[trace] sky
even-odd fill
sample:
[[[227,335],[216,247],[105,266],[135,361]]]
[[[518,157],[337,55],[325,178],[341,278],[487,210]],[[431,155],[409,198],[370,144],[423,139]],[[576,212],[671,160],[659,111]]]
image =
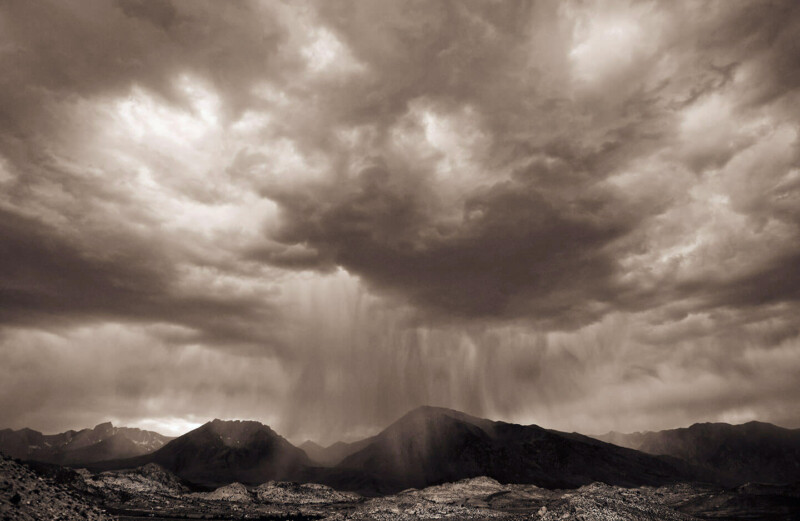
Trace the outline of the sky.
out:
[[[797,1],[645,1],[437,2],[382,1],[268,2],[7,0],[0,7],[0,426],[56,432],[108,421],[177,435],[213,418],[258,419],[295,442],[309,438],[324,444],[371,435],[417,405],[438,405],[494,419],[587,433],[674,428],[707,421],[763,421],[800,428],[800,5]]]

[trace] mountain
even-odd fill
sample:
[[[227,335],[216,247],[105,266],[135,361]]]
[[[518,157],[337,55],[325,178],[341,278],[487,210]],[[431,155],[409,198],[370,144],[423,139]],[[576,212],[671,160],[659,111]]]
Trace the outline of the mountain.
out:
[[[295,478],[301,470],[311,465],[309,458],[302,450],[294,446],[267,426],[255,421],[224,421],[215,419],[171,441],[155,452],[138,457],[99,463],[92,468],[102,470],[133,468],[154,462],[184,479],[195,484],[214,487],[235,482],[247,484],[259,484],[270,480]]]
[[[158,433],[134,428],[116,427],[109,422],[98,425],[91,429],[72,430],[57,434],[49,435],[30,429],[13,430],[9,429],[0,430],[0,451],[9,456],[20,459],[60,464],[85,464],[104,460],[130,457],[145,454],[160,448],[171,439]]]
[[[322,461],[325,457],[325,448],[318,444],[310,440],[306,440],[306,441],[297,447],[304,451],[309,458],[313,461],[317,463],[322,463]]]
[[[725,423],[700,423],[684,428],[652,432],[624,434],[614,432],[595,437],[601,440],[655,455],[668,455],[723,474],[739,484],[750,482],[777,483],[788,483],[800,481],[800,429],[787,429],[767,423],[750,422],[742,425],[732,425]]]
[[[368,495],[389,493],[483,476],[505,483],[531,484],[546,488],[575,488],[595,482],[624,487],[647,485],[657,486],[681,482],[703,482],[735,486],[749,481],[786,482],[800,479],[800,444],[798,432],[756,422],[740,426],[721,424],[698,424],[687,429],[629,435],[611,434],[600,440],[574,433],[559,432],[534,425],[524,426],[474,417],[457,411],[433,407],[421,407],[408,413],[375,436],[352,444],[337,443],[326,448],[309,442],[298,448],[259,422],[214,420],[170,442],[154,452],[137,457],[104,461],[88,466],[96,470],[125,469],[155,463],[193,484],[216,487],[236,482],[253,485],[275,479],[319,483]],[[126,442],[111,436],[103,441],[111,454],[113,444]],[[82,459],[79,448],[64,453]],[[345,453],[340,463],[333,459]],[[97,444],[86,445],[97,452]]]
[[[548,430],[534,425],[524,426],[477,418],[453,410],[430,407],[421,407],[410,412],[371,439],[367,446],[347,457],[332,470],[342,472],[341,476],[327,475],[330,485],[364,491],[364,487],[375,487],[379,493],[390,493],[409,488],[416,488],[473,477],[486,476],[505,483],[527,483],[549,488],[574,488],[597,481],[624,486],[655,485],[713,478],[678,460],[654,456],[606,443],[581,435]],[[348,483],[347,479],[361,479],[359,484]]]
[[[340,441],[332,444],[327,447],[323,447],[312,441],[308,440],[299,446],[309,457],[313,462],[325,467],[332,467],[338,464],[348,456],[364,448],[372,442],[374,438],[370,437],[365,439],[349,443]]]

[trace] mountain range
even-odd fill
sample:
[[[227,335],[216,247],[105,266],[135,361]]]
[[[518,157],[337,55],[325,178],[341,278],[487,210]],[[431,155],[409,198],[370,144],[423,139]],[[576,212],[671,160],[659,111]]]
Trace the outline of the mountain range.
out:
[[[11,457],[20,459],[65,465],[93,463],[100,461],[130,457],[149,453],[160,448],[172,439],[155,432],[125,427],[115,427],[111,422],[96,425],[93,429],[71,430],[62,433],[49,435],[27,428],[18,430],[4,429],[0,431],[0,451]]]
[[[352,442],[346,442],[338,441],[326,447],[321,446],[313,441],[307,440],[298,447],[303,450],[313,462],[325,467],[333,467],[352,454],[361,450],[374,441],[375,436]]]
[[[381,493],[416,488],[473,477],[486,476],[504,483],[526,483],[548,488],[574,488],[597,481],[623,486],[658,485],[682,481],[695,481],[710,478],[705,473],[674,459],[649,455],[603,442],[581,435],[548,430],[535,425],[524,426],[478,418],[453,410],[431,407],[421,407],[410,412],[371,439],[368,445],[345,458],[334,468],[360,472],[369,477]],[[333,481],[333,485],[344,485]]]
[[[255,422],[233,422],[214,420],[170,442],[155,452],[134,458],[100,463],[92,467],[98,470],[112,470],[157,463],[187,481],[206,486],[217,486],[235,481],[247,484],[256,484],[275,479],[322,483],[339,489],[356,491],[367,494],[384,494],[472,477],[487,476],[502,482],[529,483],[551,488],[572,488],[598,481],[624,486],[653,485],[710,479],[710,475],[677,459],[652,455],[602,442],[585,436],[548,430],[534,425],[523,426],[477,418],[449,409],[422,407],[410,412],[375,436],[359,443],[360,447],[333,467],[322,467],[268,427]]]
[[[154,452],[136,457],[102,462],[89,467],[104,470],[132,468],[154,463],[197,485],[214,487],[235,482],[257,485],[270,480],[297,478],[301,470],[312,466],[312,462],[304,452],[263,424],[253,421],[226,421],[215,419],[173,440]]]
[[[666,455],[678,458],[703,468],[712,470],[737,483],[755,482],[772,483],[788,483],[800,480],[800,429],[787,429],[767,423],[753,421],[739,425],[732,425],[725,423],[699,423],[686,428],[627,434],[613,432],[595,437],[603,441],[653,455]]]
[[[274,479],[323,484],[368,495],[379,495],[482,476],[504,483],[531,484],[546,488],[575,488],[595,482],[626,487],[691,482],[732,486],[750,482],[789,483],[800,481],[800,431],[754,422],[745,425],[697,424],[684,429],[630,434],[611,433],[593,437],[547,429],[534,425],[520,425],[479,418],[445,408],[420,407],[403,416],[376,435],[354,443],[337,443],[325,448],[308,441],[297,448],[270,428],[258,422],[213,420],[173,440],[155,434],[103,424],[91,429],[47,437],[33,431],[0,431],[0,450],[20,459],[47,458],[59,464],[99,471],[125,469],[155,464],[200,487],[215,487],[235,482],[254,486]],[[134,430],[140,438],[139,450],[145,451],[144,439],[152,440],[153,451],[121,455],[115,444]]]

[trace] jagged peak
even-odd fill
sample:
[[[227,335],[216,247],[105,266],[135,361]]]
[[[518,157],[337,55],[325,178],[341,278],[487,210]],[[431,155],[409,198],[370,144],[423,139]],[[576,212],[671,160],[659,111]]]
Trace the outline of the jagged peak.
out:
[[[225,420],[216,418],[203,425],[215,428],[242,429],[263,429],[271,431],[273,430],[267,425],[255,420]]]
[[[206,423],[217,424],[250,424],[265,425],[260,422],[255,420],[226,419],[216,418]]]

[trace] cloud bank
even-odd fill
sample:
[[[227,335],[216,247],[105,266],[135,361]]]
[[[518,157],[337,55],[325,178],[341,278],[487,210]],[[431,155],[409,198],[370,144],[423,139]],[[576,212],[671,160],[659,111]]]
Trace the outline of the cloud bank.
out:
[[[185,426],[214,417],[260,418],[290,436],[327,442],[369,434],[414,406],[428,402],[502,419],[586,432],[667,428],[698,421],[762,419],[797,428],[800,348],[800,151],[798,139],[800,9],[792,2],[439,2],[224,3],[120,0],[116,2],[7,2],[0,11],[0,189],[0,351],[4,359],[0,425],[56,430],[79,427],[110,418],[133,425]]]

